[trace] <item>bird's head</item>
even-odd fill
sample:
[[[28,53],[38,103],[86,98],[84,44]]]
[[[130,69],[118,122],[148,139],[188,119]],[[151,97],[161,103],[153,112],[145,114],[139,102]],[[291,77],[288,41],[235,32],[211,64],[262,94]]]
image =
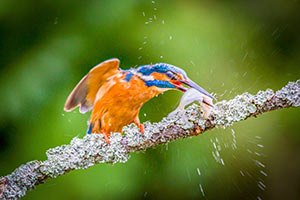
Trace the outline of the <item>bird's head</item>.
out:
[[[168,90],[171,89],[176,89],[184,92],[187,91],[187,88],[183,86],[185,85],[195,89],[201,93],[213,99],[215,99],[213,96],[190,79],[187,76],[184,70],[175,66],[169,64],[161,63],[157,63],[159,64],[149,65],[143,65],[136,69],[136,75],[142,80],[143,80],[148,87],[154,86],[158,89]]]

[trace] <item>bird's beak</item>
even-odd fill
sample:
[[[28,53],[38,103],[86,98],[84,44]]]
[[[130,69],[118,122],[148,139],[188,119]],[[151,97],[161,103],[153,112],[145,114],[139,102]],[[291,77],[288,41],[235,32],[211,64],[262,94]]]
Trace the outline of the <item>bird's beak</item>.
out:
[[[185,80],[178,80],[179,82],[184,84],[190,87],[195,89],[201,93],[215,100],[217,99],[214,97],[209,93],[201,87],[194,82],[188,78]],[[176,88],[184,92],[187,91],[187,88],[181,87],[183,86],[178,85]]]

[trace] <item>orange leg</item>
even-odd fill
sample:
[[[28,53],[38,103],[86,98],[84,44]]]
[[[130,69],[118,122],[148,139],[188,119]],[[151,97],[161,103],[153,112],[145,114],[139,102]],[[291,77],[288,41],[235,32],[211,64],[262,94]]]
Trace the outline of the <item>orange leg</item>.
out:
[[[138,127],[139,128],[141,133],[144,134],[144,125],[140,123],[139,117],[137,116],[134,120],[134,122]]]
[[[144,125],[143,124],[139,124],[138,126],[141,132],[141,134],[144,134]]]
[[[110,143],[109,136],[103,128],[101,131],[101,133],[104,137],[107,144],[109,144]]]
[[[92,133],[99,133],[103,135],[106,142],[108,144],[110,143],[109,136],[110,135],[106,133],[105,129],[101,129],[100,131],[100,120],[96,120],[94,124],[94,126],[92,130]]]

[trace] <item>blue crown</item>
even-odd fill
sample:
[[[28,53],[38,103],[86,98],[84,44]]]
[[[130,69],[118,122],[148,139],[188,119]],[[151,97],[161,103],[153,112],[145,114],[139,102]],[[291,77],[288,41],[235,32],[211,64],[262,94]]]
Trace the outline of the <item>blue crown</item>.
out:
[[[167,73],[169,71],[181,74],[182,75],[185,77],[186,77],[186,75],[185,71],[175,66],[169,64],[163,63],[158,63],[154,65],[143,65],[138,68],[137,69],[136,71],[141,73],[146,76],[147,76],[154,72],[163,73]]]

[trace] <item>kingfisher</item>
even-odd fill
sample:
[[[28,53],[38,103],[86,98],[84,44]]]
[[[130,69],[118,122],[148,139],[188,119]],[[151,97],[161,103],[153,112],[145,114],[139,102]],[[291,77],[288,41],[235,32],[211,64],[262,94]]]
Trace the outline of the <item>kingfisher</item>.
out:
[[[80,113],[85,113],[92,110],[87,133],[103,134],[106,142],[110,142],[109,137],[111,132],[118,132],[122,133],[122,128],[127,125],[133,123],[138,126],[142,134],[144,133],[144,126],[140,123],[139,116],[140,110],[144,103],[156,96],[168,90],[178,90],[186,93],[187,88],[182,85],[188,86],[195,89],[204,95],[209,97],[215,99],[212,95],[188,78],[184,70],[178,67],[164,63],[160,63],[148,65],[143,65],[137,68],[133,68],[128,70],[123,70],[119,68],[120,63],[119,59],[114,58],[105,61],[97,65],[88,72],[79,82],[67,98],[64,108],[64,110],[69,112],[79,106]]]

